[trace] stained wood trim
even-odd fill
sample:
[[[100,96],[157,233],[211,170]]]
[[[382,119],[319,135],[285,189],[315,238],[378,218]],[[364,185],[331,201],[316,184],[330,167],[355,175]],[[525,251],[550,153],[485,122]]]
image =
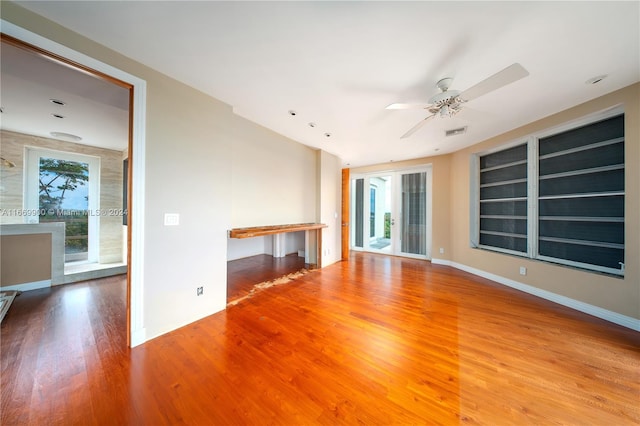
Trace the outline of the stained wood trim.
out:
[[[350,218],[350,169],[342,169],[342,180],[341,187],[342,191],[341,214],[342,221],[341,226],[341,260],[348,260],[350,251],[349,243],[350,231],[350,226],[349,222]]]
[[[312,230],[316,230],[329,227],[328,225],[320,223],[301,223],[297,224],[291,224],[279,225],[263,226],[240,228],[234,228],[229,231],[229,238],[246,238],[292,232]]]
[[[133,85],[125,82],[119,79],[68,59],[31,44],[18,39],[4,33],[0,33],[0,40],[3,42],[40,56],[48,60],[67,66],[71,66],[81,72],[85,73],[127,89],[133,89]]]

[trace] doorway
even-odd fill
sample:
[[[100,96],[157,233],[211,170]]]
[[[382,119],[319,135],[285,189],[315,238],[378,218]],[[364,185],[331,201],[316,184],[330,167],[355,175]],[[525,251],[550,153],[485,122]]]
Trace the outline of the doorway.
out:
[[[354,250],[423,259],[431,259],[431,166],[425,166],[419,168],[367,174],[353,175],[351,179],[350,190],[351,195],[350,204],[351,217],[350,248]]]
[[[126,133],[129,164],[127,172],[127,198],[124,208],[128,213],[126,236],[127,310],[127,341],[129,346],[136,346],[146,341],[143,320],[143,252],[144,228],[137,224],[142,224],[144,217],[144,167],[146,92],[146,82],[139,78],[17,26],[2,19],[2,41],[30,51],[52,61],[77,70],[101,80],[124,87],[129,91],[129,99],[128,128]]]

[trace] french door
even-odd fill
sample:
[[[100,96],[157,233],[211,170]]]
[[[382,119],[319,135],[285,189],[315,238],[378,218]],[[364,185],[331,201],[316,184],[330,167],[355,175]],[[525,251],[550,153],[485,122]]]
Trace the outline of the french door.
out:
[[[351,226],[350,249],[425,259],[431,259],[431,166],[422,168],[381,173],[373,173],[353,176],[351,180]]]

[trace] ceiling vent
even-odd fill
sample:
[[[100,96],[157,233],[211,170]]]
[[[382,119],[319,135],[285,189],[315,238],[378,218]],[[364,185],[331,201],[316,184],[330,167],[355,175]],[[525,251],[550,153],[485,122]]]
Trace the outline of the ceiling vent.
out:
[[[466,126],[455,129],[453,129],[445,131],[445,136],[447,137],[459,135],[466,133],[467,129],[467,127]]]

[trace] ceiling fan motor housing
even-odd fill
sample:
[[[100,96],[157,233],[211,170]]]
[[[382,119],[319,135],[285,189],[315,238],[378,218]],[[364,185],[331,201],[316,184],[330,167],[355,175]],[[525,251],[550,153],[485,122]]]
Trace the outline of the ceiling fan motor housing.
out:
[[[429,99],[429,103],[435,105],[439,104],[443,105],[458,97],[461,92],[457,90],[448,90],[441,93],[436,94]]]

